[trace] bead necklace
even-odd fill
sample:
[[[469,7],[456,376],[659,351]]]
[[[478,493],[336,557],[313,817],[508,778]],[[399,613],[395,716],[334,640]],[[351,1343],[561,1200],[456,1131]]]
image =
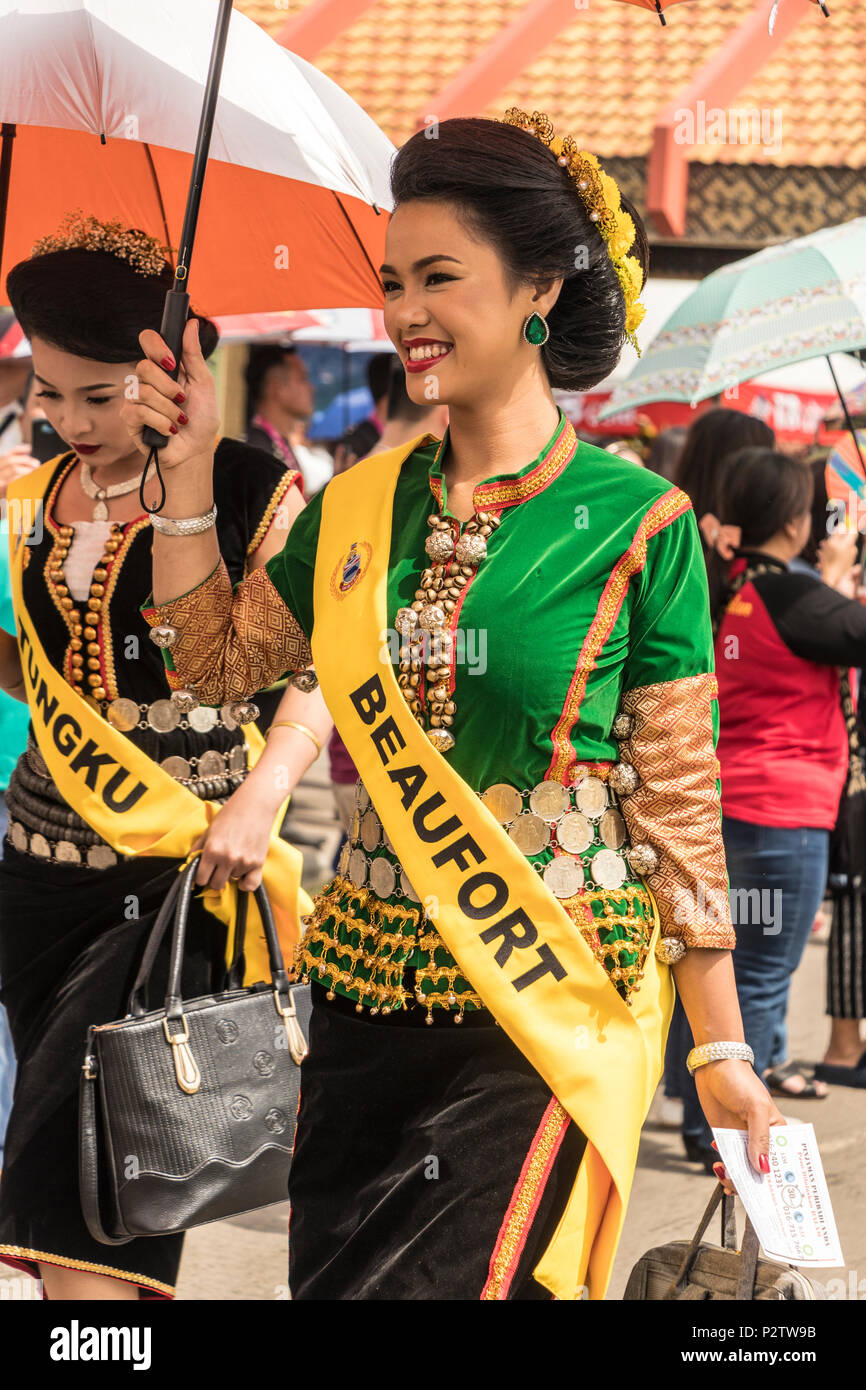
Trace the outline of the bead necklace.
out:
[[[48,572],[58,602],[71,633],[69,682],[81,694],[89,694],[95,701],[105,700],[107,696],[103,681],[98,627],[109,567],[123,539],[123,527],[118,523],[112,523],[111,534],[104,544],[104,553],[93,573],[84,616],[71,595],[65,580],[63,564],[72,542],[74,527],[62,525],[49,562]],[[85,659],[88,690],[84,692]]]
[[[466,524],[462,534],[452,528],[452,520],[435,513],[426,519],[431,531],[424,544],[432,565],[423,570],[412,607],[402,607],[396,615],[395,626],[401,637],[398,683],[413,715],[437,751],[444,754],[455,746],[455,738],[451,731],[456,711],[452,688],[453,633],[449,627],[464,590],[487,554],[487,539],[502,521],[498,514],[477,511]],[[422,678],[422,668],[425,664],[427,676]]]

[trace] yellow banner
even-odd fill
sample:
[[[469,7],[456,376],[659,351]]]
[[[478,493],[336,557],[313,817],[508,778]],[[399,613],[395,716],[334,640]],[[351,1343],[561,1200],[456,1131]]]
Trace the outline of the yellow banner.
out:
[[[533,1275],[559,1299],[604,1298],[633,1176],[640,1131],[662,1068],[664,1037],[674,1000],[670,971],[649,951],[641,988],[628,1008],[569,916],[481,801],[432,745],[411,715],[391,668],[387,643],[387,588],[393,496],[401,466],[414,445],[380,454],[335,478],[325,492],[315,574],[314,658],[325,699],[402,864],[422,902],[431,906],[436,929],[476,991],[588,1139],[586,1153],[564,1217]],[[656,910],[653,945],[660,929]]]
[[[22,669],[35,738],[50,773],[66,802],[120,855],[187,859],[197,839],[207,830],[221,808],[219,803],[198,799],[111,725],[73,689],[48,660],[22,599],[22,574],[27,535],[10,524],[11,579]],[[278,836],[285,803],[274,824],[263,878],[271,902],[283,950],[289,960],[300,931],[299,917],[311,910],[310,900],[300,887],[302,856]],[[16,516],[37,518],[56,459],[9,486]],[[270,977],[267,951],[258,911],[252,901],[247,937],[246,983]],[[230,882],[221,892],[204,889],[205,908],[230,927],[234,920],[236,886]],[[260,755],[264,742],[257,730],[245,727],[251,763]]]

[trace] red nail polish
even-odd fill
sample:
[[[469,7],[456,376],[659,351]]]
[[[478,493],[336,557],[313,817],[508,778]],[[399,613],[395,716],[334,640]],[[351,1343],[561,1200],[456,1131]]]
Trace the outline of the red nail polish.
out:
[[[723,1181],[725,1177],[725,1169],[723,1164],[720,1162],[713,1165],[713,1171],[719,1180]]]
[[[712,1139],[711,1143],[711,1147],[715,1149],[718,1153],[718,1146],[716,1141]]]
[[[762,1173],[768,1174],[770,1171],[770,1167],[768,1155],[764,1154],[759,1154],[759,1166]]]
[[[176,394],[173,399],[176,404],[181,404],[186,400],[185,394],[181,391]]]
[[[176,427],[177,426],[172,425],[170,427],[170,433],[175,434],[179,433]]]
[[[181,425],[184,425],[188,423],[188,417],[181,411],[178,416],[178,420]]]
[[[175,365],[173,358],[169,357],[163,357],[161,365],[167,370],[173,370]]]

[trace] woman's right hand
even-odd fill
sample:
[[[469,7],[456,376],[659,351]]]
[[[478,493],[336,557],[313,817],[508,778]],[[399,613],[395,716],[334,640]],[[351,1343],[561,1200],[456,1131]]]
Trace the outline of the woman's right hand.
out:
[[[30,447],[26,444],[19,444],[6,453],[0,456],[0,499],[6,498],[9,484],[39,467],[39,461],[30,454]]]
[[[173,364],[171,354],[160,334],[153,330],[144,330],[138,337],[146,357],[137,364],[138,396],[122,407],[121,414],[139,449],[146,455],[150,449],[142,440],[143,429],[149,425],[168,437],[169,443],[159,451],[160,466],[171,470],[193,459],[211,459],[220,422],[215,383],[200,350],[197,319],[190,319],[184,331],[180,374],[176,382],[168,373]]]

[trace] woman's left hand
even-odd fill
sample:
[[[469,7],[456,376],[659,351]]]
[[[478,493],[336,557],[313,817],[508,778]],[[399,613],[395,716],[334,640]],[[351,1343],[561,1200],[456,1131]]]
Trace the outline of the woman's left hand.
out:
[[[769,1132],[771,1125],[784,1124],[785,1120],[767,1089],[750,1064],[741,1060],[726,1059],[705,1064],[695,1071],[694,1077],[701,1106],[708,1124],[714,1128],[748,1129],[748,1152],[752,1167],[759,1172],[768,1173]],[[721,1169],[718,1174],[727,1193],[735,1190],[727,1174],[721,1178]]]
[[[236,879],[241,890],[252,891],[261,884],[263,867],[267,855],[274,818],[267,806],[263,807],[236,792],[218,813],[205,834],[197,843],[194,849],[201,850],[201,858],[196,876],[196,884],[221,890],[229,880]]]

